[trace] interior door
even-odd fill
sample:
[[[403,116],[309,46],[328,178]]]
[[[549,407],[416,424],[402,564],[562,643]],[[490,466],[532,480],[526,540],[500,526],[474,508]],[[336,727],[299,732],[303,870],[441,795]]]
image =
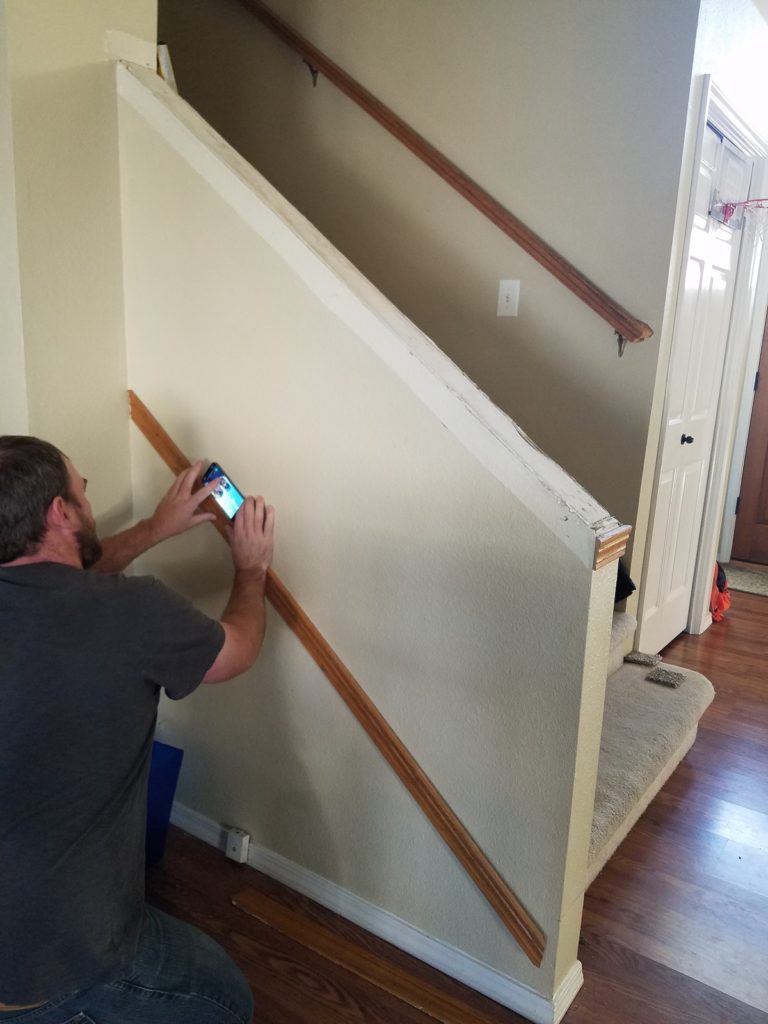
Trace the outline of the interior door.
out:
[[[758,375],[758,379],[750,423],[731,557],[740,560],[768,564],[768,319],[764,335]]]
[[[714,219],[709,213],[714,191],[724,198],[738,200],[748,197],[752,163],[708,124],[705,129],[695,187],[694,204],[674,331],[671,362],[667,384],[665,428],[662,444],[660,469],[648,548],[637,645],[644,652],[656,653],[687,627],[687,623],[731,311],[741,237],[740,230]]]

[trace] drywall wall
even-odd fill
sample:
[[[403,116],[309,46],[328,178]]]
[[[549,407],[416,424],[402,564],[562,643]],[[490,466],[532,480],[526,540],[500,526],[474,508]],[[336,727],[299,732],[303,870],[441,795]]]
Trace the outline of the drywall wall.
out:
[[[612,331],[322,77],[314,90],[307,68],[235,0],[161,0],[160,31],[170,45],[181,92],[548,452],[621,520],[638,526],[638,501],[662,321],[699,0],[586,0],[577,4],[554,0],[485,0],[480,5],[444,0],[345,3],[340,0],[273,0],[272,7],[632,312],[651,324],[656,338],[617,358]],[[522,280],[519,318],[495,317],[498,283],[502,277]]]
[[[337,310],[360,301],[373,310],[383,301],[348,264],[322,298],[305,271],[299,275],[276,242],[286,236],[320,246],[312,228],[155,79],[142,92],[128,71],[121,78],[120,130],[128,381],[190,457],[217,458],[242,489],[264,493],[278,509],[276,569],[548,935],[547,953],[541,970],[527,962],[313,663],[278,618],[270,614],[267,644],[255,669],[233,684],[209,688],[163,710],[162,735],[187,749],[179,799],[201,815],[249,830],[255,842],[376,905],[549,999],[575,964],[582,893],[573,883],[585,856],[598,748],[613,581],[612,569],[595,573],[563,546],[510,489],[480,463],[409,386]],[[213,531],[201,529],[154,552],[141,563],[216,614],[222,609],[231,575],[227,551]],[[150,509],[168,474],[142,436],[133,435],[132,453],[137,512]],[[222,189],[212,183],[211,168],[232,166]],[[190,131],[177,128],[182,113]]]
[[[13,159],[13,130],[11,109],[5,0],[0,0],[0,224],[3,228],[0,232],[0,335],[0,433],[26,433],[28,428],[26,385],[24,358],[20,284],[16,222],[16,195]]]
[[[127,5],[119,0],[6,0],[6,53],[14,147],[1,158],[14,157],[17,235],[28,419],[23,428],[53,441],[69,453],[91,482],[89,491],[104,529],[108,530],[130,513],[130,482],[126,409],[115,87],[108,31],[145,39],[152,53],[156,15],[156,0],[134,0]],[[12,340],[17,375],[21,373],[19,342]]]

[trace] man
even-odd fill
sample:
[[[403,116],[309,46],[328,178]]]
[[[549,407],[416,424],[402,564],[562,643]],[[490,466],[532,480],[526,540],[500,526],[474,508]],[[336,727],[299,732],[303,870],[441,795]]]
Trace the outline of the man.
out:
[[[228,532],[234,568],[233,590],[219,622],[210,619],[152,577],[127,577],[119,574],[137,555],[164,539],[216,517],[199,509],[217,482],[196,489],[201,464],[181,473],[150,518],[99,543],[83,477],[56,447],[32,437],[0,436],[0,963],[0,1020],[48,1024],[251,1024],[253,1005],[248,985],[228,955],[206,935],[144,905],[144,836],[147,778],[160,688],[174,700],[187,696],[200,684],[227,681],[250,667],[259,653],[265,629],[264,588],[273,545],[274,511],[260,498],[247,497]]]

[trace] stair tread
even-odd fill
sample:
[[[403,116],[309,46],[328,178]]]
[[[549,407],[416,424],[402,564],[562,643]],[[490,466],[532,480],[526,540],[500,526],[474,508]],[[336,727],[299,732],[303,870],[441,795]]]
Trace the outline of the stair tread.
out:
[[[683,673],[683,681],[676,690],[646,681],[649,668],[626,663],[609,677],[607,684],[590,853],[590,861],[595,858],[632,812],[654,781],[663,773],[670,774],[670,760],[676,758],[682,744],[714,697],[714,689],[710,681],[699,673],[664,663],[664,667]]]

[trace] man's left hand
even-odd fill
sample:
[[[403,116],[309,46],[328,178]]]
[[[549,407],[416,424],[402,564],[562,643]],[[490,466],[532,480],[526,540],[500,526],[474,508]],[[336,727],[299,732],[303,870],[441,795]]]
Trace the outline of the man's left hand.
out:
[[[213,492],[219,482],[215,480],[196,489],[203,463],[199,461],[180,473],[168,491],[163,497],[149,520],[152,539],[152,543],[156,544],[170,537],[184,532],[202,523],[214,521],[216,517],[213,512],[199,512],[199,507]]]

